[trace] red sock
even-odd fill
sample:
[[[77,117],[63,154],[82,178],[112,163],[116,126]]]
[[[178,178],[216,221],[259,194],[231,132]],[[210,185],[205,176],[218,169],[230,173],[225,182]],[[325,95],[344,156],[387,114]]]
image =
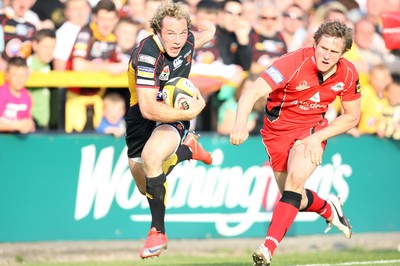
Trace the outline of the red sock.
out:
[[[284,191],[283,195],[281,199],[277,204],[273,212],[272,218],[264,245],[268,248],[272,256],[277,246],[281,241],[292,224],[299,210],[300,203],[301,199],[301,194],[289,191]]]
[[[315,212],[322,216],[323,218],[328,219],[332,214],[332,210],[330,204],[327,203],[327,201],[319,197],[318,194],[311,190],[307,189],[306,188],[306,193],[308,201],[308,204],[305,209],[304,209],[300,211],[309,212]]]

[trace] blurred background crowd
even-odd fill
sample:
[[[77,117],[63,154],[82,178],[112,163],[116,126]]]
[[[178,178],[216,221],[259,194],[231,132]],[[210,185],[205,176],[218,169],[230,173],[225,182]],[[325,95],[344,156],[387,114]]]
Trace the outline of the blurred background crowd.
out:
[[[274,60],[283,54],[304,47],[313,45],[313,34],[322,22],[328,20],[341,20],[354,29],[353,48],[343,56],[353,62],[359,72],[362,91],[362,114],[358,126],[347,133],[355,137],[365,134],[372,134],[382,137],[400,140],[400,0],[344,0],[340,1],[318,0],[182,0],[191,14],[193,31],[205,19],[212,21],[218,27],[214,39],[195,53],[190,78],[201,91],[207,102],[206,108],[192,124],[192,129],[204,132],[215,132],[222,135],[228,135],[234,121],[238,97]],[[122,137],[124,133],[124,115],[129,105],[129,93],[128,88],[25,88],[25,83],[33,71],[48,73],[52,71],[106,71],[113,75],[126,73],[131,51],[144,38],[150,34],[149,20],[163,0],[2,0],[0,4],[0,71],[4,72],[4,83],[0,88],[0,131],[25,133],[46,131],[71,133],[96,132]],[[248,129],[253,134],[259,134],[262,123],[265,98],[254,106],[255,108],[248,121]],[[334,101],[326,115],[330,121],[340,114],[340,106]]]

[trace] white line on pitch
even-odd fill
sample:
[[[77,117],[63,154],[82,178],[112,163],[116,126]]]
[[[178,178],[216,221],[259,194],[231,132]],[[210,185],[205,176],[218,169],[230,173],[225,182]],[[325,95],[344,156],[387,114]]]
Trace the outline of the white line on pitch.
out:
[[[400,263],[400,260],[379,260],[377,261],[359,261],[342,263],[326,264],[305,264],[291,265],[294,266],[339,266],[362,265],[369,265],[373,264],[376,265],[381,264]]]

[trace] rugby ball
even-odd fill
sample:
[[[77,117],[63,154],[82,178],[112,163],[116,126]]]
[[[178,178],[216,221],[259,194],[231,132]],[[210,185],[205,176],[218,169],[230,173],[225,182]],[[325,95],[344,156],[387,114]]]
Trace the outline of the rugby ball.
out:
[[[185,110],[189,109],[189,102],[193,95],[196,89],[195,85],[188,79],[183,77],[176,77],[171,79],[167,82],[163,88],[163,99],[164,103],[172,107]]]

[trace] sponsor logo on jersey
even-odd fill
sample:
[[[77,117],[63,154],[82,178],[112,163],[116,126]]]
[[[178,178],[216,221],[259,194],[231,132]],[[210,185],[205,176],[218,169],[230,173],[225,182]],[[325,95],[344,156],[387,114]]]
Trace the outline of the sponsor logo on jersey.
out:
[[[78,36],[77,37],[77,42],[81,41],[84,42],[88,42],[91,36],[90,35],[88,32],[80,32]]]
[[[153,57],[148,55],[145,55],[141,54],[140,56],[139,54],[138,61],[141,62],[147,63],[153,65],[154,65],[156,61],[157,60]]]
[[[168,80],[169,78],[170,73],[169,66],[165,66],[162,71],[159,77],[159,80]]]
[[[342,82],[340,82],[336,84],[332,86],[331,85],[331,90],[336,91],[340,91],[344,90],[344,83]]]
[[[300,83],[296,88],[297,91],[300,91],[305,90],[310,88],[310,85],[309,87],[307,81],[303,80],[305,81],[300,82]]]
[[[148,85],[153,86],[155,85],[155,81],[153,80],[141,79],[137,79],[136,82],[136,84],[141,85]]]
[[[23,36],[27,36],[31,34],[28,34],[31,29],[28,26],[24,24],[17,24],[15,28],[15,33],[18,35]]]
[[[150,78],[154,78],[154,69],[150,67],[138,66],[137,75],[141,77]]]
[[[6,33],[14,34],[15,32],[15,27],[11,25],[6,25],[3,27],[3,31]]]
[[[266,71],[265,69],[266,74],[273,80],[275,84],[278,84],[284,81],[284,77],[283,76],[274,66],[270,66]]]
[[[90,51],[90,55],[93,57],[97,58],[101,58],[109,49],[109,43],[105,42],[103,42],[95,41],[92,46],[92,47]]]
[[[87,43],[83,42],[78,42],[74,45],[73,56],[80,57],[86,57],[87,55]]]
[[[314,94],[309,100],[318,103],[316,102],[320,102],[320,96],[319,92],[318,92]]]
[[[361,86],[359,80],[357,80],[356,83],[355,93],[360,93],[361,91]]]
[[[183,63],[182,56],[180,56],[173,61],[174,70],[180,67],[182,64]]]

